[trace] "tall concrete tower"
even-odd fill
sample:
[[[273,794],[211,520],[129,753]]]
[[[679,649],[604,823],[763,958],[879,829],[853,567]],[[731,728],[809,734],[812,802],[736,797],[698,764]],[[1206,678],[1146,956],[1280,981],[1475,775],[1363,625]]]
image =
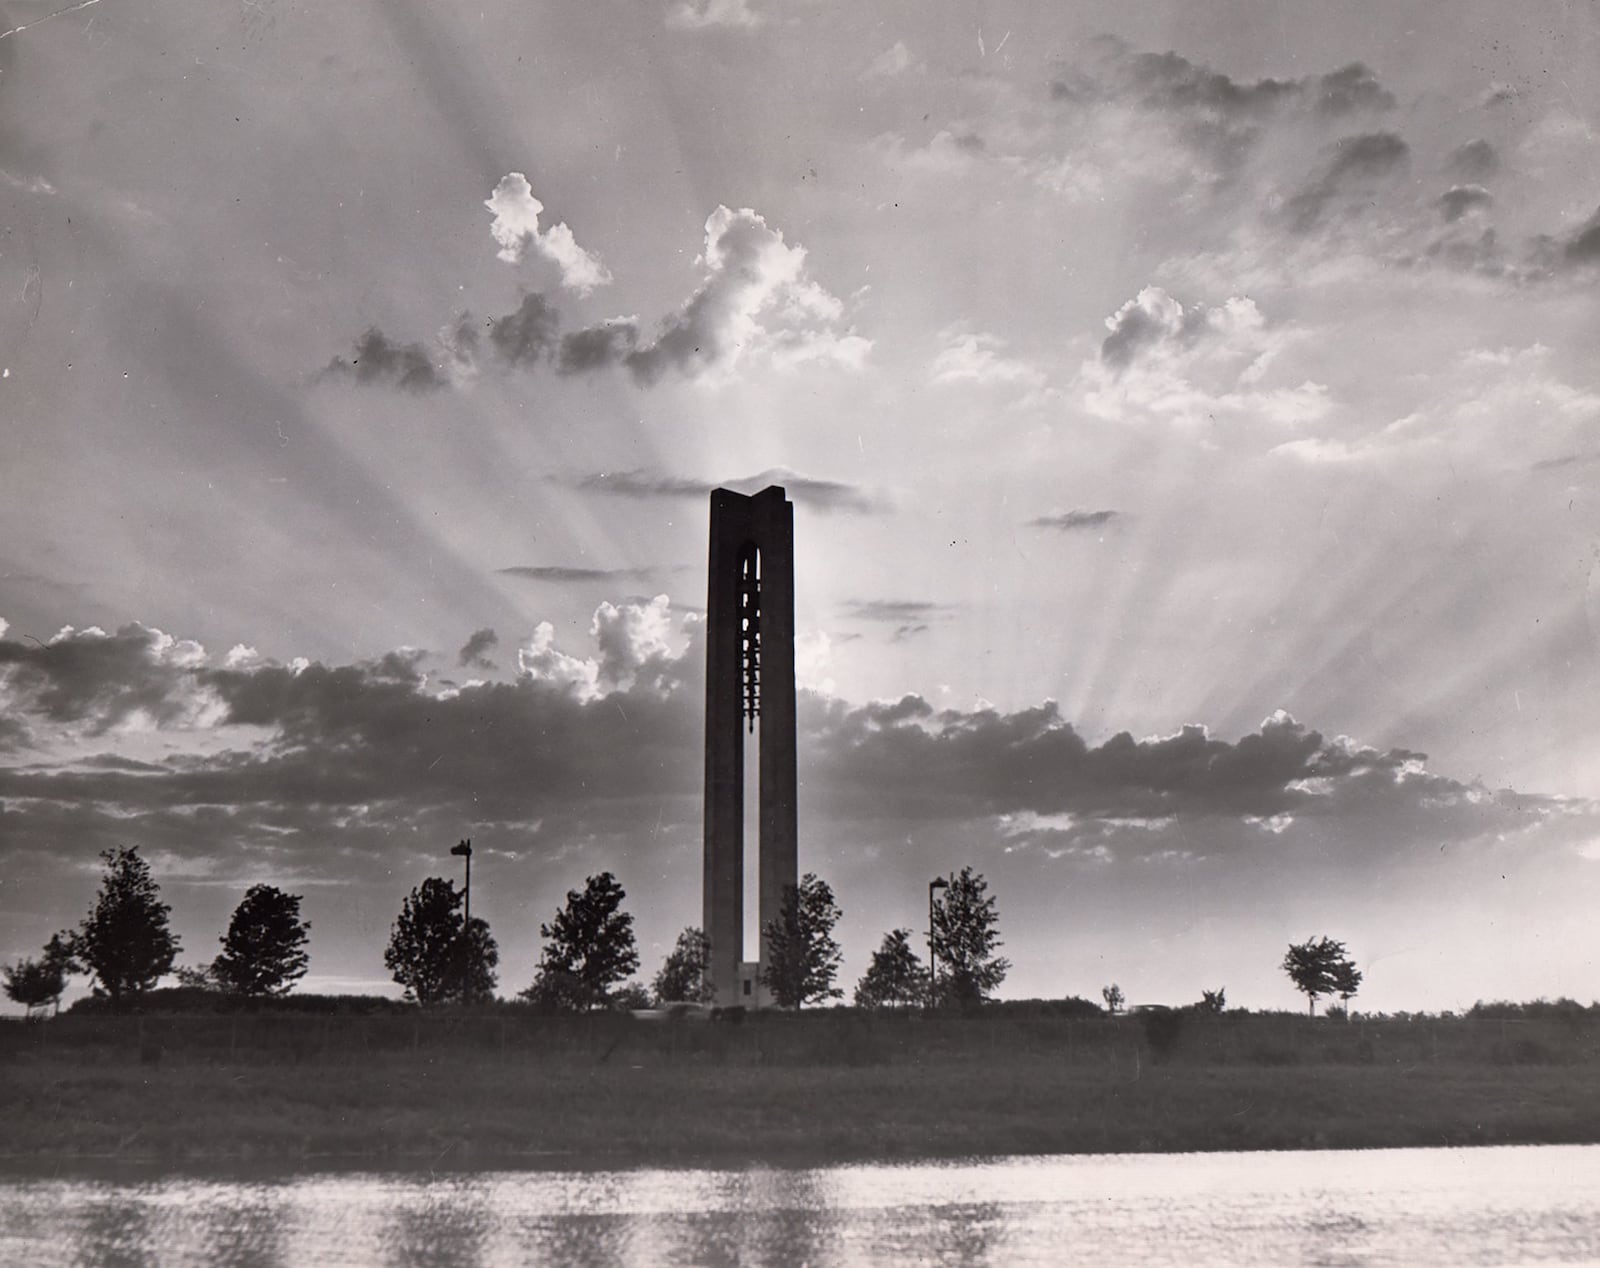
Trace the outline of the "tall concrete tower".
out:
[[[772,486],[751,497],[720,488],[711,492],[707,619],[703,911],[718,1005],[759,1005],[764,998],[758,979],[763,951],[750,947],[755,959],[746,959],[744,923],[745,811],[745,734],[759,732],[759,925],[779,917],[785,887],[797,883],[797,791],[794,644],[793,511],[782,487]]]

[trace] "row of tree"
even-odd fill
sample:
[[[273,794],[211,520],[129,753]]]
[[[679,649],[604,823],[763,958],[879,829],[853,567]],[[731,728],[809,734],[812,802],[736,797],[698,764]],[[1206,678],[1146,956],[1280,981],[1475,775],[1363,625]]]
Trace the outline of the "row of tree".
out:
[[[31,1011],[59,1004],[70,975],[88,974],[95,992],[117,1004],[175,972],[181,984],[259,998],[287,993],[307,973],[310,924],[300,916],[301,898],[269,885],[251,886],[232,915],[218,955],[202,966],[173,968],[182,947],[148,864],[133,847],[102,852],[104,872],[95,904],[75,929],[54,934],[40,956],[0,968],[6,995]],[[630,980],[640,963],[625,891],[613,874],[604,871],[569,893],[552,920],[539,926],[545,945],[532,982],[518,997],[554,1012],[713,1000],[709,942],[702,929],[685,928],[648,989]],[[1003,981],[1010,963],[1000,956],[997,907],[984,878],[967,868],[952,876],[934,906],[931,943],[942,970],[935,983],[912,946],[910,929],[890,930],[854,992],[857,1004],[874,1007],[980,1003]],[[425,1005],[491,1000],[497,987],[498,947],[486,921],[465,915],[466,894],[450,880],[430,876],[406,896],[391,931],[383,962],[408,999]],[[828,884],[810,873],[786,890],[780,914],[763,927],[762,984],[776,1003],[792,1009],[843,997],[836,981],[843,955],[833,933],[842,914]]]
[[[648,990],[630,979],[640,963],[625,891],[612,873],[602,872],[566,895],[566,902],[539,932],[545,943],[533,982],[518,996],[550,1012],[712,1001],[710,939],[697,927],[683,930]],[[31,1010],[59,1003],[70,975],[83,972],[113,1004],[152,987],[170,972],[181,947],[149,867],[134,848],[102,852],[105,870],[97,900],[77,929],[52,935],[41,956],[0,969],[6,995]],[[931,912],[930,949],[940,968],[936,977],[913,946],[911,929],[890,929],[855,988],[854,1003],[863,1007],[973,1006],[990,997],[1011,966],[999,953],[998,910],[983,876],[965,867],[940,887]],[[465,915],[466,894],[447,879],[430,877],[408,894],[393,925],[383,961],[407,998],[424,1005],[491,1000],[497,984],[498,948],[486,921]],[[177,969],[180,983],[255,997],[285,994],[306,974],[310,924],[299,916],[301,898],[268,885],[254,885],[235,909],[217,956],[203,967]],[[796,1009],[844,996],[836,983],[843,955],[833,933],[842,913],[828,884],[810,873],[786,889],[780,915],[764,925],[761,982],[777,1005]],[[1318,997],[1338,995],[1348,1004],[1363,979],[1342,943],[1325,936],[1290,946],[1281,966],[1314,1009]],[[1122,989],[1113,983],[1101,992],[1108,1010],[1116,1014],[1124,1005]],[[1226,996],[1207,990],[1199,1007],[1221,1013]]]

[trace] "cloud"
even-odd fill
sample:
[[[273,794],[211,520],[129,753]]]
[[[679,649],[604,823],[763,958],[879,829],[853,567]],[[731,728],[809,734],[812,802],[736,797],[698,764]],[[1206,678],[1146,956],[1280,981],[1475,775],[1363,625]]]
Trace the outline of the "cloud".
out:
[[[583,567],[545,565],[541,566],[514,566],[497,569],[497,574],[513,576],[529,580],[561,584],[607,582],[619,580],[645,581],[664,571],[656,567],[639,567],[602,569]]]
[[[823,512],[874,514],[886,509],[883,499],[856,485],[804,476],[783,468],[774,468],[748,476],[715,481],[677,476],[647,467],[615,472],[593,473],[564,481],[572,487],[631,499],[648,500],[663,498],[703,500],[716,488],[722,487],[750,495],[774,484],[783,486],[790,500]]]
[[[1487,189],[1475,184],[1454,186],[1439,198],[1437,204],[1446,223],[1454,223],[1475,210],[1485,209],[1493,204],[1493,198]]]
[[[556,344],[560,318],[539,293],[528,293],[516,311],[503,317],[493,319],[488,323],[489,341],[502,360],[512,366],[533,364],[543,359]]]
[[[952,614],[955,609],[949,605],[920,600],[865,599],[848,601],[844,606],[845,614],[850,619],[895,623],[932,619],[942,619]]]
[[[914,55],[903,41],[898,41],[875,57],[862,72],[859,78],[864,81],[895,78],[909,73],[925,71],[926,65]]]
[[[524,173],[512,172],[502,178],[484,205],[495,215],[490,227],[492,236],[500,246],[498,258],[509,263],[519,263],[530,250],[556,266],[560,273],[562,285],[582,296],[613,281],[611,274],[598,259],[578,245],[570,228],[563,221],[541,232],[538,219],[545,207],[534,195]]]
[[[1337,206],[1352,214],[1364,208],[1374,187],[1390,180],[1404,170],[1410,155],[1410,147],[1396,132],[1376,132],[1341,138],[1317,173],[1286,202],[1289,223],[1296,232],[1304,234],[1319,226],[1331,209]]]
[[[564,336],[561,341],[557,366],[558,372],[565,375],[586,373],[625,363],[638,345],[637,319],[630,317],[618,317]]]
[[[596,369],[606,364],[605,355],[610,352],[643,385],[654,384],[670,372],[701,380],[726,377],[743,358],[761,356],[780,369],[816,361],[859,369],[872,343],[842,326],[843,304],[808,276],[805,247],[790,244],[755,211],[719,206],[706,221],[703,252],[696,262],[704,275],[700,286],[676,313],[665,319],[653,340],[637,347],[624,322],[581,333],[569,363]]]
[[[1472,184],[1479,183],[1496,175],[1500,168],[1499,156],[1494,146],[1482,137],[1459,146],[1451,152],[1445,161],[1444,169],[1446,174],[1463,183]]]
[[[1594,214],[1568,238],[1563,247],[1563,257],[1569,264],[1582,265],[1600,263],[1600,207]]]
[[[1075,510],[1037,517],[1026,522],[1029,527],[1069,532],[1100,527],[1121,516],[1122,512],[1110,509],[1092,510]]]
[[[747,0],[681,0],[669,9],[664,22],[669,28],[693,30],[715,27],[725,27],[737,29],[752,29],[762,24],[764,20],[760,14],[749,8]]]
[[[420,394],[437,390],[445,386],[448,380],[436,367],[426,348],[418,343],[395,343],[376,327],[369,327],[358,342],[349,361],[335,357],[323,371],[323,377],[349,377],[361,384],[381,384]]]
[[[1368,67],[1358,62],[1321,75],[1295,79],[1263,78],[1252,82],[1240,81],[1174,53],[1128,53],[1123,49],[1121,57],[1112,57],[1111,69],[1125,92],[1135,96],[1147,107],[1180,114],[1208,113],[1237,118],[1257,118],[1289,106],[1305,106],[1322,115],[1340,116],[1367,111],[1377,112],[1393,108],[1396,102]]]
[[[944,345],[930,366],[931,381],[942,384],[968,383],[979,385],[1003,385],[1024,387],[1037,391],[1046,384],[1046,376],[1041,370],[1021,360],[1004,355],[1005,341],[991,334],[970,331],[962,327],[949,327],[939,335]]]
[[[499,640],[497,634],[492,628],[484,627],[473,632],[458,653],[458,663],[459,667],[491,671],[497,667],[496,662],[489,657],[488,653],[498,646]]]

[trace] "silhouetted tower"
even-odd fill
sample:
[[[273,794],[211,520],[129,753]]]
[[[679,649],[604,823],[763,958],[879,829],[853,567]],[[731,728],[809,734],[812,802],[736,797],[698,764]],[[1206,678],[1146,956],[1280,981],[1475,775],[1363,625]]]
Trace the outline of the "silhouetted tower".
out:
[[[756,950],[756,960],[744,959],[744,761],[746,729],[759,733],[759,926],[779,917],[785,888],[797,882],[797,786],[794,652],[793,509],[782,487],[772,486],[750,497],[720,488],[711,492],[707,624],[703,913],[717,1003],[754,1005],[763,1001],[757,980],[765,949]]]

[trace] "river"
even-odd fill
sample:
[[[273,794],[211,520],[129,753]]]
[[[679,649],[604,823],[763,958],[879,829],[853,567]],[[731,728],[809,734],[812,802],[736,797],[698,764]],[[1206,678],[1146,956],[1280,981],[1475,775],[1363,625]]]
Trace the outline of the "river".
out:
[[[1551,1262],[1600,1264],[1600,1145],[1328,1152],[1022,1157],[929,1163],[778,1168],[392,1172],[364,1171],[213,1178],[166,1174],[101,1178],[12,1175],[0,1181],[0,1263],[24,1265],[504,1265],[812,1264],[1477,1265]]]

